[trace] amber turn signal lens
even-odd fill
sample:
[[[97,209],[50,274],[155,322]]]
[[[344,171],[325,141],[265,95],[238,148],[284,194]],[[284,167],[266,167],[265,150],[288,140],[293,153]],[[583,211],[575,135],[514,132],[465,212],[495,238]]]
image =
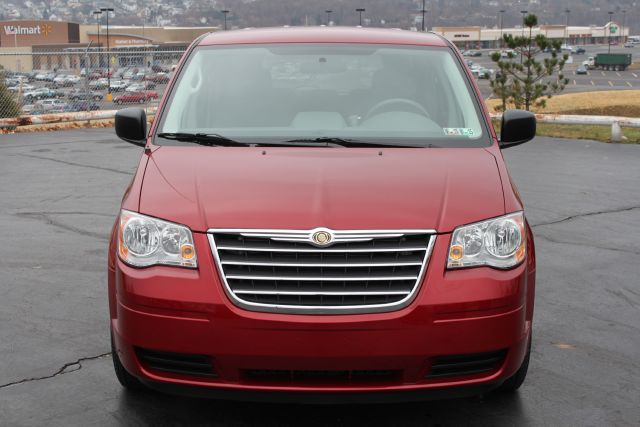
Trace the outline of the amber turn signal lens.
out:
[[[195,251],[193,246],[189,244],[186,244],[181,246],[181,255],[183,259],[191,259],[195,256]]]
[[[453,245],[452,247],[451,245],[449,257],[452,260],[457,261],[463,258],[464,252],[463,247],[459,245]]]

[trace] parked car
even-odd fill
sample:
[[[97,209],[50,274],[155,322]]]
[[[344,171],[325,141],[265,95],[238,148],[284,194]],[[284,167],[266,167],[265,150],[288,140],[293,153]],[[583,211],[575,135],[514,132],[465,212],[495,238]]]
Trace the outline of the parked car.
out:
[[[18,84],[15,86],[8,87],[8,90],[12,92],[18,92],[20,89],[23,93],[32,91],[36,89],[36,86],[29,84]]]
[[[35,108],[35,104],[26,104],[22,106],[21,111],[26,114],[30,114]]]
[[[584,65],[580,65],[576,70],[576,74],[579,75],[584,75],[588,74],[588,69]]]
[[[491,75],[493,74],[494,70],[486,68],[482,66],[478,65],[474,65],[470,68],[474,76],[475,77],[479,79],[490,79]]]
[[[500,140],[494,135],[478,89],[466,82],[472,77],[449,42],[438,35],[392,29],[307,28],[259,29],[204,36],[195,42],[148,132],[144,108],[127,108],[116,112],[115,131],[121,139],[141,147],[139,165],[126,191],[110,237],[107,269],[112,355],[116,376],[124,387],[141,390],[150,388],[203,395],[320,401],[367,402],[483,393],[496,388],[512,392],[524,382],[530,358],[536,273],[534,241],[518,191],[510,177],[501,150],[532,140],[536,127],[534,114],[511,109],[503,113]],[[284,85],[274,81],[285,66],[291,70]]]
[[[463,53],[464,56],[473,57],[478,57],[482,56],[482,52],[481,51],[473,50],[468,50]]]
[[[108,79],[106,78],[101,78],[99,79],[90,81],[88,85],[89,89],[95,90],[106,89],[108,86]]]
[[[109,73],[107,70],[94,70],[89,74],[88,79],[91,80],[99,80],[104,78],[105,79],[108,77]]]
[[[125,90],[127,92],[136,92],[155,89],[156,85],[156,84],[150,81],[143,81],[141,82],[133,83],[128,86]]]
[[[149,74],[144,76],[143,80],[150,81],[151,81],[157,84],[165,84],[169,82],[170,78],[168,74],[160,72],[161,73]]]
[[[90,111],[98,110],[101,108],[99,104],[93,101],[89,100],[79,101],[73,102],[66,107],[65,111],[71,112]]]
[[[158,99],[158,94],[154,91],[142,91],[138,92],[126,92],[113,98],[113,102],[117,104],[130,103],[143,103],[147,102],[152,99]]]
[[[585,54],[586,52],[586,50],[582,47],[577,47],[575,50],[575,54]]]
[[[501,57],[504,58],[508,58],[511,56],[515,56],[516,54],[515,50],[511,49],[503,49],[501,52]]]
[[[68,105],[67,103],[61,100],[57,99],[48,99],[44,100],[36,101],[36,104],[42,107],[45,111],[50,112],[63,112]]]
[[[123,79],[130,80],[137,74],[138,70],[137,66],[126,70],[122,75]]]
[[[110,85],[111,91],[116,92],[122,91],[126,89],[129,84],[129,83],[123,80],[112,80]]]
[[[88,90],[84,89],[75,89],[68,94],[68,98],[72,101],[89,100],[93,100],[97,101],[102,100],[103,96],[101,92]]]
[[[39,81],[44,81],[46,80],[49,73],[45,72],[39,72],[34,76],[34,80]]]
[[[79,76],[73,75],[69,75],[62,74],[58,75],[54,78],[53,83],[59,86],[71,86],[75,84],[80,82],[82,80]]]
[[[625,48],[633,48],[637,45],[635,43],[631,42],[626,42],[624,45]]]
[[[57,97],[59,94],[58,92],[52,89],[46,87],[42,87],[27,92],[23,92],[23,97],[25,101],[30,101]]]
[[[173,70],[170,69],[172,68],[161,64],[155,64],[151,66],[151,71],[153,72],[160,73],[158,72],[168,73]]]

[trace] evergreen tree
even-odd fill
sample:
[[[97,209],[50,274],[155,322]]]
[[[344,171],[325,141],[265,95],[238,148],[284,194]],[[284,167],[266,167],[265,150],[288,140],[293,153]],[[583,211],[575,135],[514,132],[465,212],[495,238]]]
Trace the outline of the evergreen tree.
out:
[[[546,104],[546,100],[563,90],[568,82],[568,79],[564,77],[563,71],[568,55],[559,56],[561,43],[559,40],[553,41],[542,35],[532,36],[533,28],[538,22],[536,15],[527,15],[524,22],[529,35],[513,37],[510,33],[504,36],[505,45],[511,49],[507,58],[502,58],[501,52],[494,52],[490,58],[497,64],[499,71],[491,82],[492,92],[502,100],[501,108],[504,110],[508,104],[513,104],[515,108],[529,110],[533,107],[544,108]],[[550,51],[552,56],[540,60],[535,58],[544,51]]]
[[[5,84],[5,80],[6,74],[0,65],[0,118],[10,118],[19,116],[20,111],[13,94],[8,90]]]

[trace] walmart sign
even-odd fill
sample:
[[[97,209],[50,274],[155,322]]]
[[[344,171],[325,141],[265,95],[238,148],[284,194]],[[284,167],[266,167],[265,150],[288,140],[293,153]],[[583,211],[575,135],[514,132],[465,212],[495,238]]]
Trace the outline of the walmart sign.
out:
[[[46,36],[50,33],[52,29],[50,25],[39,25],[27,27],[10,25],[5,25],[4,28],[5,35],[42,35]]]

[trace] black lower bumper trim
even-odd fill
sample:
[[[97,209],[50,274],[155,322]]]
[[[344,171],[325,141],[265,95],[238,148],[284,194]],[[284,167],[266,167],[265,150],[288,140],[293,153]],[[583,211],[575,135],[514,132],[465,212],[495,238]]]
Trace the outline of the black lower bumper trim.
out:
[[[487,383],[469,386],[449,387],[433,389],[388,391],[354,392],[302,392],[280,391],[243,390],[190,386],[152,381],[140,379],[146,386],[154,390],[165,393],[190,397],[251,402],[289,403],[330,405],[339,404],[367,404],[412,402],[458,398],[474,396],[489,392],[500,386],[501,382]]]

